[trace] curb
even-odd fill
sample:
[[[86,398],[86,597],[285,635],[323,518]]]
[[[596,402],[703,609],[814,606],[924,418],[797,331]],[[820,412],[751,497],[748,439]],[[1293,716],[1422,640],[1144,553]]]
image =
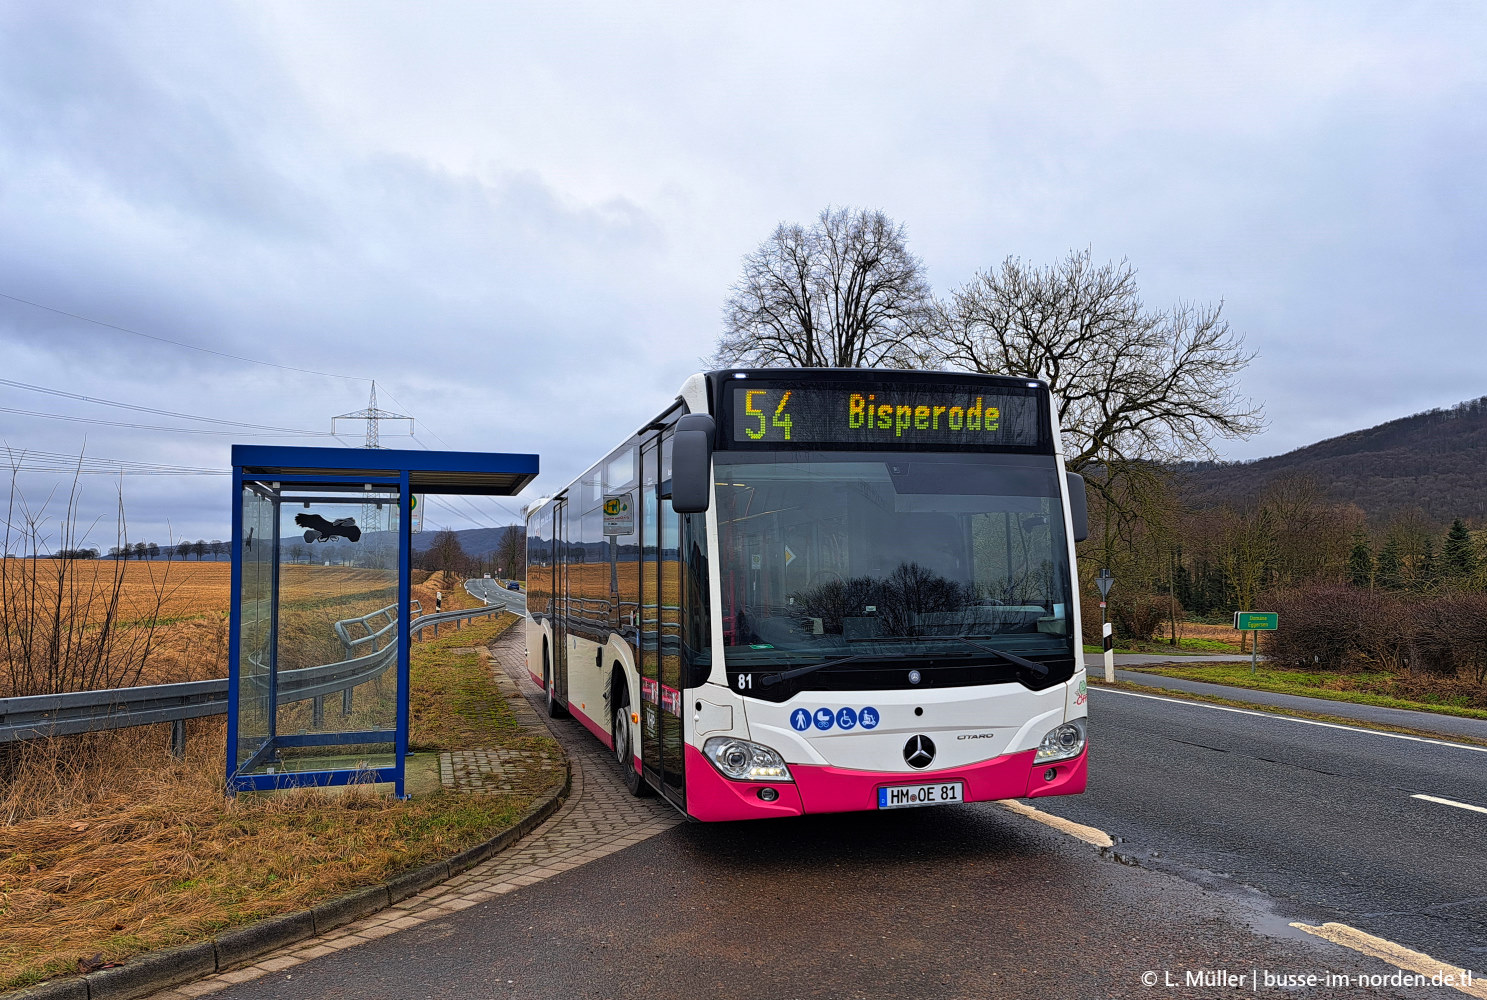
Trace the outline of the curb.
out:
[[[115,968],[50,980],[17,992],[0,993],[0,1000],[132,1000],[241,965],[266,953],[314,937],[367,916],[447,880],[507,849],[555,814],[571,791],[572,772],[565,755],[564,780],[552,786],[509,829],[444,861],[427,864],[397,876],[387,882],[356,891],[303,910],[266,919],[227,930],[210,940],[137,955]]]

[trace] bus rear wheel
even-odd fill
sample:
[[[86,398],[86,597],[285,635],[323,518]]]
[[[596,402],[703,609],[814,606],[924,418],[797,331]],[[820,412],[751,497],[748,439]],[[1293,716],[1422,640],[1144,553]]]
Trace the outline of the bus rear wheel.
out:
[[[614,753],[627,789],[633,797],[645,797],[649,792],[649,788],[637,768],[633,748],[633,735],[631,715],[627,698],[617,701],[613,714],[612,729]]]
[[[556,697],[550,662],[550,658],[544,648],[543,682],[546,704],[546,713],[551,718],[562,718],[568,714]]]

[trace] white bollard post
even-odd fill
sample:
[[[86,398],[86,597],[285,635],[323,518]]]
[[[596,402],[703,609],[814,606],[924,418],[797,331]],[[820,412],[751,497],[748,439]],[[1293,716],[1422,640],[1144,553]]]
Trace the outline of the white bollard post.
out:
[[[1105,681],[1112,684],[1115,679],[1113,652],[1113,624],[1107,621],[1103,625],[1103,648]]]

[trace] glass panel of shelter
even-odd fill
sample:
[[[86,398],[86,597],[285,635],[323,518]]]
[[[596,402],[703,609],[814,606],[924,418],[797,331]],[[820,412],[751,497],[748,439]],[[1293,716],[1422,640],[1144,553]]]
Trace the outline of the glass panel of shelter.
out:
[[[273,576],[276,542],[273,499],[254,483],[242,488],[242,543],[239,603],[240,615],[240,688],[238,724],[234,763],[240,765],[249,760],[273,734],[270,685],[273,642]]]
[[[398,505],[395,496],[374,498],[361,494],[341,500],[318,495],[312,500],[296,502],[294,496],[286,493],[280,516],[281,551],[277,659],[281,691],[294,672],[343,661],[357,662],[369,678],[344,694],[278,700],[276,731],[281,736],[311,737],[342,732],[386,732],[387,742],[355,746],[308,746],[282,750],[278,764],[285,771],[383,767],[393,765],[398,691],[396,652],[398,633]],[[346,533],[329,535],[304,523],[317,523],[345,524]],[[361,525],[369,522],[381,530],[360,532]]]
[[[370,769],[395,765],[398,688],[399,506],[397,492],[376,492],[325,485],[301,486],[260,481],[244,483],[240,593],[238,736],[234,762],[244,775],[307,771]],[[352,661],[363,682],[339,689],[321,667]],[[375,530],[362,532],[362,511],[379,508]],[[336,689],[323,693],[314,690],[319,683]]]

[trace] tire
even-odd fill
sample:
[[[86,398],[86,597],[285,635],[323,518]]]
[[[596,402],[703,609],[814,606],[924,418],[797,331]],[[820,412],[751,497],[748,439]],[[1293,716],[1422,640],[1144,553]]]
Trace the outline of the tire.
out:
[[[633,732],[628,701],[626,696],[623,700],[617,700],[611,719],[614,751],[627,790],[635,797],[646,797],[651,791],[643,777],[635,768],[633,745]]]
[[[555,695],[550,659],[546,648],[544,648],[544,659],[543,682],[546,705],[546,711],[549,718],[562,718],[568,715],[566,710],[557,699]]]

